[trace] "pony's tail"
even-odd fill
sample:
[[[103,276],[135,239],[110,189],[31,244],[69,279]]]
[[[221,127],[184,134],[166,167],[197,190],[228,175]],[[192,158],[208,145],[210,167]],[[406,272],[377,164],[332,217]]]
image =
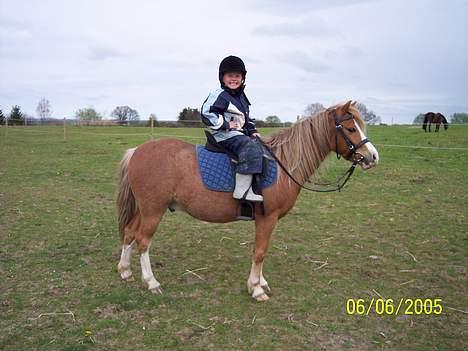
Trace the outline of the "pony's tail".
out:
[[[441,115],[442,119],[442,121],[444,125],[445,130],[449,129],[448,128],[448,122],[444,115]]]
[[[121,240],[123,243],[124,237],[125,229],[135,215],[137,211],[137,207],[134,196],[132,190],[128,181],[128,165],[131,158],[136,148],[127,150],[119,164],[119,177],[117,195],[118,224],[120,235]]]
[[[426,131],[429,117],[429,114],[425,114],[427,115],[424,115],[424,119],[422,127],[423,130]]]

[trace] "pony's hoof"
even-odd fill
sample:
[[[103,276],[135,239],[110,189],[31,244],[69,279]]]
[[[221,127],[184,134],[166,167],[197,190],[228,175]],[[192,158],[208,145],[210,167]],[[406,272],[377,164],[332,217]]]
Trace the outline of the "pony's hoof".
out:
[[[120,270],[120,275],[122,280],[128,282],[134,281],[134,277],[133,276],[132,271],[128,270]]]
[[[263,285],[261,286],[266,293],[270,293],[272,292],[271,288],[267,285]]]
[[[136,280],[134,279],[133,275],[131,275],[127,277],[123,277],[122,280],[126,282],[132,282]]]
[[[260,285],[258,285],[254,287],[253,291],[252,296],[256,301],[261,302],[266,301],[270,298],[268,296]]]
[[[160,286],[157,286],[157,287],[149,289],[149,291],[153,294],[162,294],[162,290]]]
[[[269,298],[267,294],[265,293],[264,293],[260,295],[255,297],[254,299],[258,302],[263,302],[268,300]]]

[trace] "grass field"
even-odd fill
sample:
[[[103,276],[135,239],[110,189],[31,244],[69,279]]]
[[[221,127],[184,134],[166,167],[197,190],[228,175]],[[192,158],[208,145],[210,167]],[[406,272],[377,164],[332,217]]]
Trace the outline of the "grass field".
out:
[[[468,127],[452,125],[447,132],[425,134],[419,129],[403,126],[369,127],[369,136],[380,152],[381,164],[367,172],[357,171],[342,193],[322,194],[302,192],[295,207],[276,229],[265,265],[265,274],[274,292],[267,303],[255,303],[246,292],[253,235],[253,223],[210,224],[194,220],[181,212],[167,213],[155,237],[151,253],[153,270],[165,293],[161,296],[150,295],[138,282],[122,283],[116,270],[120,249],[114,206],[116,166],[125,150],[149,140],[149,129],[117,127],[71,127],[64,143],[62,129],[49,127],[19,127],[0,130],[0,350],[343,350],[463,350],[468,348],[467,333]],[[371,309],[369,315],[347,315],[346,300],[362,298],[367,303],[381,297],[398,301],[402,298],[442,299],[442,314],[420,314],[379,315]],[[195,144],[203,141],[202,129],[159,129],[156,135],[177,135]],[[347,168],[346,162],[331,159],[324,177],[332,178]],[[134,255],[133,271],[139,275],[139,259]],[[186,273],[194,269],[199,276]]]

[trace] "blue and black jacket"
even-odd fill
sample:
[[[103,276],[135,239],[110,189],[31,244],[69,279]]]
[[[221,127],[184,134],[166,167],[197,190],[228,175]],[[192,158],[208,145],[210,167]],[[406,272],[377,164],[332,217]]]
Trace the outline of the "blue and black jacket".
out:
[[[257,131],[255,127],[254,119],[250,118],[249,113],[249,107],[250,103],[243,90],[236,92],[225,87],[216,90],[211,93],[204,102],[201,109],[202,121],[210,127],[212,134],[218,142],[226,140],[235,136],[242,135],[250,136]],[[239,121],[242,130],[231,130],[228,123],[233,120]]]

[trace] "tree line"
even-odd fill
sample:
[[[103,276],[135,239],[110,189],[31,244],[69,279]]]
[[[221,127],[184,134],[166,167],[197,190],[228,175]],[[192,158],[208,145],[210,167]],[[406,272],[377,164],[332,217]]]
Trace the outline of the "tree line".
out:
[[[121,106],[116,106],[110,115],[118,124],[124,125],[141,120],[137,110],[127,105]],[[196,108],[184,107],[176,119],[182,126],[193,127],[203,127],[200,111]],[[0,108],[0,125],[5,124],[8,118],[8,125],[24,125],[26,119],[31,119],[33,118],[21,111],[20,106],[14,105],[7,117]],[[98,121],[103,119],[103,115],[97,111],[92,107],[86,107],[77,110],[74,115],[77,120],[88,121]],[[381,124],[381,118],[364,104],[358,101],[355,106],[367,124]],[[52,116],[52,109],[50,101],[43,97],[38,103],[36,110],[37,115],[40,120],[46,120]],[[283,123],[279,117],[275,115],[270,115],[263,120],[257,118],[256,123],[258,127],[271,126],[271,127],[282,126],[290,126],[291,122]],[[302,115],[297,117],[298,119],[312,115],[326,109],[321,103],[317,102],[307,105]],[[454,113],[450,118],[450,123],[457,124],[468,124],[468,113]],[[158,120],[155,114],[153,113],[149,115],[147,125],[149,125],[153,122],[157,125],[163,125]],[[414,118],[413,124],[422,124],[425,115],[421,113]]]

